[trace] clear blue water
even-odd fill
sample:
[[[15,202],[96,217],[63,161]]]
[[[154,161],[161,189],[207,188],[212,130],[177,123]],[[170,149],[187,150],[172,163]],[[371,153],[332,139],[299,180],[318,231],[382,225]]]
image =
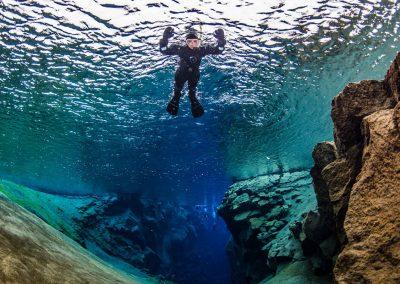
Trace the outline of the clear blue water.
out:
[[[141,191],[152,197],[171,199],[192,205],[203,204],[215,208],[231,181],[274,172],[309,168],[312,164],[311,151],[316,142],[332,139],[330,100],[349,82],[368,78],[381,79],[398,49],[399,23],[399,1],[309,1],[302,3],[294,1],[149,1],[116,0],[112,1],[43,0],[31,1],[2,0],[0,4],[0,176],[50,192],[73,194]],[[172,25],[178,34],[171,41],[179,44],[190,25],[201,31],[203,42],[214,42],[211,32],[220,27],[224,28],[228,42],[224,54],[206,58],[202,64],[202,75],[198,90],[207,114],[199,119],[192,119],[187,98],[183,97],[179,117],[170,117],[164,109],[172,93],[173,79],[177,58],[162,56],[158,49],[158,42],[165,27]]]

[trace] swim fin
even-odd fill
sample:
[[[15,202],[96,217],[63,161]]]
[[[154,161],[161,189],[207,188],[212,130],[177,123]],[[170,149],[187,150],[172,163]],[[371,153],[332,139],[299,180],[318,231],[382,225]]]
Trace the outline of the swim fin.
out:
[[[172,115],[176,116],[178,112],[179,108],[179,100],[177,100],[171,99],[171,100],[168,104],[166,110]]]
[[[182,93],[175,91],[174,95],[168,104],[166,109],[171,115],[176,116],[178,114],[179,106],[179,101]]]
[[[198,117],[202,116],[204,114],[204,110],[202,106],[199,101],[198,101],[196,97],[190,97],[191,106],[191,110],[193,117],[197,118]]]

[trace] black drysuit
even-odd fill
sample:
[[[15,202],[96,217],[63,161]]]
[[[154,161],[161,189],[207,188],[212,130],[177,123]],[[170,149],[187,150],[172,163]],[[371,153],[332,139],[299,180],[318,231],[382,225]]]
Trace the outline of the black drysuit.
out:
[[[164,38],[160,40],[160,51],[165,55],[178,55],[180,58],[179,66],[175,73],[174,96],[179,97],[181,96],[181,91],[183,87],[185,82],[188,81],[189,97],[191,99],[195,99],[196,91],[196,87],[200,77],[200,73],[199,69],[202,57],[212,54],[221,54],[224,49],[225,41],[223,42],[218,41],[218,44],[215,46],[205,45],[207,46],[201,46],[198,48],[191,49],[186,45],[179,45],[173,44],[168,47],[168,39]]]

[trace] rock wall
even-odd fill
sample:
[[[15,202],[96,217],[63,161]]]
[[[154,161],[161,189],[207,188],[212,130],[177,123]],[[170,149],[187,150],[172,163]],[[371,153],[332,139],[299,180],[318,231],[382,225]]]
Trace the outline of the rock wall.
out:
[[[229,246],[234,274],[233,283],[256,283],[263,279],[262,283],[347,283],[400,283],[400,63],[400,52],[396,57],[383,80],[366,80],[356,83],[350,83],[333,99],[331,115],[334,125],[334,142],[321,142],[316,145],[312,154],[315,163],[310,172],[316,198],[317,208],[304,206],[310,200],[305,184],[299,185],[295,182],[289,187],[285,179],[273,175],[235,183],[226,194],[219,210],[232,234],[232,240]],[[300,212],[298,219],[290,217],[293,212]],[[308,172],[304,174],[300,180],[306,181]],[[295,204],[288,200],[296,200]]]
[[[183,207],[171,202],[157,202],[153,200],[145,200],[136,195],[121,195],[110,197],[103,197],[86,204],[78,208],[80,214],[73,220],[79,234],[79,238],[84,246],[95,244],[107,253],[117,257],[136,267],[143,269],[153,275],[159,275],[168,279],[178,281],[187,281],[191,276],[200,274],[196,269],[196,265],[190,266],[182,265],[190,260],[194,262],[196,258],[195,250],[199,232],[202,224],[197,215]]]
[[[218,213],[224,220],[233,237],[228,246],[233,274],[232,275],[232,283],[255,283],[273,277],[275,273],[288,263],[305,259],[299,242],[294,236],[299,233],[299,220],[303,219],[302,213],[309,211],[317,205],[311,184],[311,179],[307,171],[294,172],[263,176],[234,183],[224,197],[222,203],[218,209]],[[320,278],[318,283],[324,283]],[[304,276],[305,272],[299,273]]]
[[[157,202],[153,200],[147,200],[136,194],[114,195],[106,194],[102,196],[89,195],[85,196],[64,196],[44,193],[4,180],[0,180],[0,192],[15,202],[36,215],[55,228],[103,259],[128,272],[137,274],[138,270],[153,275],[157,275],[161,279],[166,279],[181,282],[189,282],[193,276],[199,281],[206,281],[206,276],[200,263],[207,261],[213,264],[213,260],[202,259],[198,254],[201,249],[205,258],[208,250],[212,250],[208,244],[199,244],[204,235],[216,234],[218,229],[208,226],[213,220],[210,213],[201,212],[169,202]]]
[[[313,257],[317,257],[321,261],[332,262],[335,283],[400,283],[400,123],[400,106],[399,99],[400,81],[399,72],[400,54],[398,54],[382,81],[368,80],[350,84],[333,99],[331,116],[334,124],[334,142],[325,142],[317,144],[313,153],[315,164],[311,172],[318,203],[318,213],[308,215],[303,222],[302,229],[304,233],[303,244]],[[319,253],[324,245],[325,240],[330,238],[335,244],[335,249],[330,253]],[[316,239],[313,232],[328,232]]]
[[[0,194],[0,279],[0,283],[100,283],[159,283],[156,279],[137,277],[126,274],[106,264],[101,260],[64,235],[47,224],[39,218],[13,202],[2,194]]]

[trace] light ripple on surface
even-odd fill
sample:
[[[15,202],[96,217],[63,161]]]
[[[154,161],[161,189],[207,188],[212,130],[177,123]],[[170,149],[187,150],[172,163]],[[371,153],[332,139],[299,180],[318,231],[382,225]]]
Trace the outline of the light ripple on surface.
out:
[[[310,151],[316,142],[331,138],[330,100],[347,82],[368,78],[381,78],[394,55],[398,46],[399,1],[307,1],[306,5],[298,1],[161,1],[26,1],[4,0],[0,4],[0,80],[1,110],[0,119],[0,172],[3,176],[48,189],[66,192],[85,192],[89,190],[141,190],[163,195],[185,193],[201,194],[209,191],[208,184],[230,177],[239,179],[275,171],[308,168],[311,164]],[[200,31],[204,41],[214,43],[212,32],[219,27],[225,28],[228,43],[224,55],[206,58],[202,65],[202,77],[198,89],[207,112],[199,121],[191,118],[187,97],[183,98],[179,118],[172,118],[164,111],[173,86],[173,74],[177,60],[163,56],[158,52],[158,42],[165,27],[174,26],[177,34],[171,42],[181,43],[185,31],[192,25]]]

